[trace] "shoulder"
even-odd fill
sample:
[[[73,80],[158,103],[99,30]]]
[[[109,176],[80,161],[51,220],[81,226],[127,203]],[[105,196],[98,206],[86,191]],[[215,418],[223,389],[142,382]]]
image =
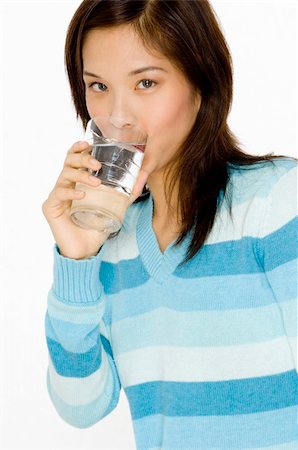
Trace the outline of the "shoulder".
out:
[[[239,203],[246,202],[255,197],[264,199],[269,198],[274,192],[279,191],[285,193],[289,190],[292,192],[296,190],[297,176],[297,161],[293,158],[285,157],[245,166],[228,165],[229,179],[229,185],[228,183],[229,192],[234,202]]]
[[[282,228],[287,224],[293,224],[297,214],[297,161],[293,158],[280,158],[269,161],[265,161],[261,163],[243,167],[234,167],[230,168],[230,177],[227,192],[227,196],[224,201],[225,207],[228,203],[231,206],[232,214],[241,229],[246,235],[258,237],[262,237]]]
[[[225,240],[233,240],[248,237],[259,238],[282,227],[293,220],[297,213],[297,161],[292,158],[279,158],[272,160],[246,166],[229,165],[228,170],[229,178],[225,194],[221,193],[215,225],[209,239],[211,243]]]

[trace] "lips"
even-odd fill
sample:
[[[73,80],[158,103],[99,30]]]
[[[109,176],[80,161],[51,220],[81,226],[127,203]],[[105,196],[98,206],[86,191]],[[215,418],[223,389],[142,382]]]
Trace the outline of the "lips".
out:
[[[143,153],[145,152],[146,145],[144,144],[134,144],[134,147]]]

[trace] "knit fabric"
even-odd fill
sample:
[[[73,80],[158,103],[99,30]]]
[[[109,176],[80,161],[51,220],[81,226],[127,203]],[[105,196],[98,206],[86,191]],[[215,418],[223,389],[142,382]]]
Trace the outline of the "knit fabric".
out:
[[[173,241],[162,254],[152,227],[153,197],[128,208],[120,234],[105,243],[96,257],[77,261],[62,257],[55,247],[54,282],[49,294],[46,318],[46,332],[49,354],[48,391],[55,408],[64,420],[76,427],[89,427],[104,417],[116,407],[121,386],[126,393],[132,417],[137,449],[142,450],[248,449],[269,450],[298,450],[297,293],[297,163],[288,158],[246,167],[229,166],[230,177],[228,194],[232,202],[232,218],[229,214],[226,197],[222,198],[213,228],[205,244],[193,259],[181,267],[191,236],[176,248]]]

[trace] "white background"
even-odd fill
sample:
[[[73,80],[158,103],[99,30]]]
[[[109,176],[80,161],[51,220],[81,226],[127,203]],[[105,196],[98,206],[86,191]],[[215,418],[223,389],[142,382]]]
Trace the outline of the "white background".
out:
[[[1,117],[0,121],[1,169],[1,231],[0,382],[0,450],[18,450],[135,449],[128,405],[123,394],[116,410],[99,424],[84,430],[75,429],[62,421],[50,403],[46,389],[47,354],[44,333],[44,318],[47,294],[52,282],[52,253],[53,239],[41,212],[41,205],[51,189],[60,170],[68,148],[82,136],[82,128],[76,121],[64,70],[63,51],[66,29],[79,1],[0,1],[1,26]],[[297,156],[297,2],[284,0],[276,1],[233,1],[214,0],[212,3],[220,19],[233,56],[235,85],[233,106],[229,123],[247,151],[257,154],[273,153]]]

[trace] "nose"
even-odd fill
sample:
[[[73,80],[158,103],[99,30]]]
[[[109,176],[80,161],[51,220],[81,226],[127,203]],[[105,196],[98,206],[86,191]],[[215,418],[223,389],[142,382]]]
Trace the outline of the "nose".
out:
[[[132,120],[128,120],[130,119],[126,117],[117,117],[113,114],[112,113],[109,117],[109,120],[112,125],[116,128],[120,128],[118,129],[125,128],[129,128],[133,126]]]
[[[112,125],[117,128],[129,128],[136,124],[136,120],[134,116],[133,111],[132,99],[129,98],[129,95],[125,95],[125,93],[121,92],[115,92],[113,97],[111,99],[109,119]]]

